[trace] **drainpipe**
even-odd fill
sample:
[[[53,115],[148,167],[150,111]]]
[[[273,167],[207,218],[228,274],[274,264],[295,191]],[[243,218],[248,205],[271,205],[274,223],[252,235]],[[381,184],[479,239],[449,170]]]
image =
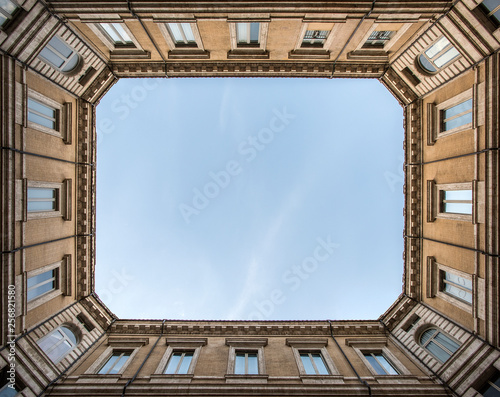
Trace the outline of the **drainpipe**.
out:
[[[352,364],[337,341],[333,333],[333,329],[332,324],[330,320],[327,320],[329,324],[330,332],[330,334],[333,340],[340,351],[349,364],[351,368],[354,372],[358,379],[363,385],[367,387],[369,396],[372,397],[371,387],[369,385],[365,380],[361,379],[361,378]]]

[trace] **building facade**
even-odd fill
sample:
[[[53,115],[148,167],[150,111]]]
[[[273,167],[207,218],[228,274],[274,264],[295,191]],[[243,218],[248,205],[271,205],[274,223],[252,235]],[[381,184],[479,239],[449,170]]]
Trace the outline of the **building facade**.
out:
[[[307,1],[195,1],[191,2],[132,0],[52,0],[3,0],[0,4],[2,274],[1,369],[0,395],[42,396],[281,395],[500,396],[498,185],[500,3],[496,0]],[[94,293],[95,250],[96,105],[118,79],[130,77],[244,77],[375,78],[382,82],[404,108],[405,141],[403,293],[377,321],[187,321],[118,319]]]

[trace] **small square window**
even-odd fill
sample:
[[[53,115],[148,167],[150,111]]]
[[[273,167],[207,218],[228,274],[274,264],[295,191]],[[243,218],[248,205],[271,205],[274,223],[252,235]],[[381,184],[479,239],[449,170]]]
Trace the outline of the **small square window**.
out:
[[[135,47],[133,41],[127,31],[124,29],[123,24],[119,23],[100,23],[99,26],[104,31],[108,38],[108,39],[112,41],[116,47]]]
[[[192,362],[194,354],[194,349],[189,351],[176,351],[171,355],[164,373],[167,374],[188,374],[190,366]]]
[[[306,374],[311,375],[331,375],[326,365],[321,352],[308,352],[300,351],[300,358]]]
[[[365,358],[371,366],[375,372],[379,375],[399,375],[399,373],[396,369],[387,359],[381,352],[367,352],[363,353]]]
[[[249,374],[259,374],[258,359],[258,351],[236,351],[235,361],[234,374],[242,374],[240,375]]]
[[[236,23],[236,38],[238,47],[253,46],[259,46],[260,30],[260,23],[256,22],[252,22],[250,23]]]
[[[320,47],[322,48],[325,43],[326,39],[328,36],[329,31],[321,30],[307,30],[303,38],[301,46],[304,47]]]
[[[9,21],[11,21],[13,17],[19,9],[19,5],[14,1],[10,0],[3,0],[1,1],[0,2],[0,27],[7,25]]]
[[[111,356],[101,368],[98,372],[98,374],[116,374],[121,373],[121,371],[131,355],[131,351],[119,351],[113,351]]]

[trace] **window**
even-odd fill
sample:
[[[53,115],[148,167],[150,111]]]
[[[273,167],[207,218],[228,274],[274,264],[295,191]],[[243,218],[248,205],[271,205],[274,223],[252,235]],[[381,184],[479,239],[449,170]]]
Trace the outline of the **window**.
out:
[[[472,122],[472,97],[462,102],[447,109],[441,110],[441,131],[451,131],[459,128],[462,129],[466,126],[471,126]]]
[[[388,41],[390,40],[394,33],[393,31],[373,31],[365,42],[363,46],[363,48],[383,48]]]
[[[58,288],[57,282],[58,276],[58,269],[53,269],[42,273],[28,278],[27,283],[27,296],[28,302]]]
[[[430,73],[435,73],[455,59],[461,54],[458,51],[450,42],[446,37],[442,37],[421,54],[418,58],[418,62],[424,71]]]
[[[397,375],[399,374],[392,364],[388,361],[384,355],[380,352],[381,353],[364,353],[364,356],[375,372],[380,375]]]
[[[441,210],[440,212],[444,213],[461,214],[465,214],[472,215],[472,190],[440,190],[441,196]]]
[[[29,187],[27,194],[28,202],[27,206],[28,212],[37,212],[54,211],[58,210],[58,190],[54,188],[33,187]]]
[[[470,279],[449,271],[440,270],[440,290],[443,292],[469,304],[472,304],[472,280]]]
[[[258,351],[249,351],[245,352],[241,351],[237,351],[236,353],[234,370],[234,374],[259,374],[258,361]]]
[[[169,360],[166,368],[164,374],[188,374],[190,366],[193,360],[194,350],[190,351],[177,351],[172,354]]]
[[[322,48],[325,43],[326,39],[328,35],[329,31],[323,30],[306,30],[305,34],[303,38],[301,46],[304,47],[320,47]]]
[[[77,346],[78,343],[76,334],[67,326],[60,326],[49,334],[38,341],[37,344],[54,363],[57,363],[61,360]]]
[[[500,26],[500,2],[497,0],[484,0],[480,5],[480,7],[491,21],[493,22],[496,27]]]
[[[58,115],[57,110],[50,107],[32,98],[28,98],[28,121],[35,123],[39,125],[50,129],[57,130],[57,119]]]
[[[176,47],[183,46],[197,47],[197,43],[190,23],[167,23],[167,28],[169,32],[172,37]]]
[[[329,375],[330,373],[328,370],[323,358],[321,352],[308,352],[300,351],[300,358],[306,374],[311,375]]]
[[[431,328],[426,330],[420,335],[419,342],[420,345],[439,361],[442,363],[446,362],[458,349],[460,345],[448,336],[434,328]]]
[[[496,397],[500,396],[500,374],[497,370],[485,383],[479,390],[483,397]]]
[[[128,359],[132,356],[130,351],[113,351],[111,356],[102,367],[98,372],[98,374],[116,374],[120,373]]]
[[[260,23],[256,22],[249,23],[236,23],[236,29],[237,43],[238,47],[245,46],[259,46],[260,28]]]
[[[114,44],[116,46],[126,47],[127,46],[135,47],[133,42],[130,36],[121,23],[100,23],[99,25],[100,27]]]
[[[39,55],[41,59],[56,69],[64,73],[68,73],[75,72],[81,64],[81,60],[80,55],[58,37],[54,36],[42,50]]]
[[[2,27],[8,23],[13,17],[17,11],[18,11],[19,7],[16,2],[15,2],[11,0],[4,0],[0,1],[0,26]]]

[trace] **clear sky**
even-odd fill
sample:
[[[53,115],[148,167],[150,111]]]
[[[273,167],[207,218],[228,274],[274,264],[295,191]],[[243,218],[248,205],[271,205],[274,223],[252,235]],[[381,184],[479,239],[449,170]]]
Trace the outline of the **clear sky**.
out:
[[[403,109],[378,80],[217,78],[206,79],[121,79],[102,100],[97,109],[98,152],[97,167],[97,241],[96,292],[119,318],[186,319],[222,319],[310,320],[317,319],[376,319],[392,304],[402,290],[403,255]]]

